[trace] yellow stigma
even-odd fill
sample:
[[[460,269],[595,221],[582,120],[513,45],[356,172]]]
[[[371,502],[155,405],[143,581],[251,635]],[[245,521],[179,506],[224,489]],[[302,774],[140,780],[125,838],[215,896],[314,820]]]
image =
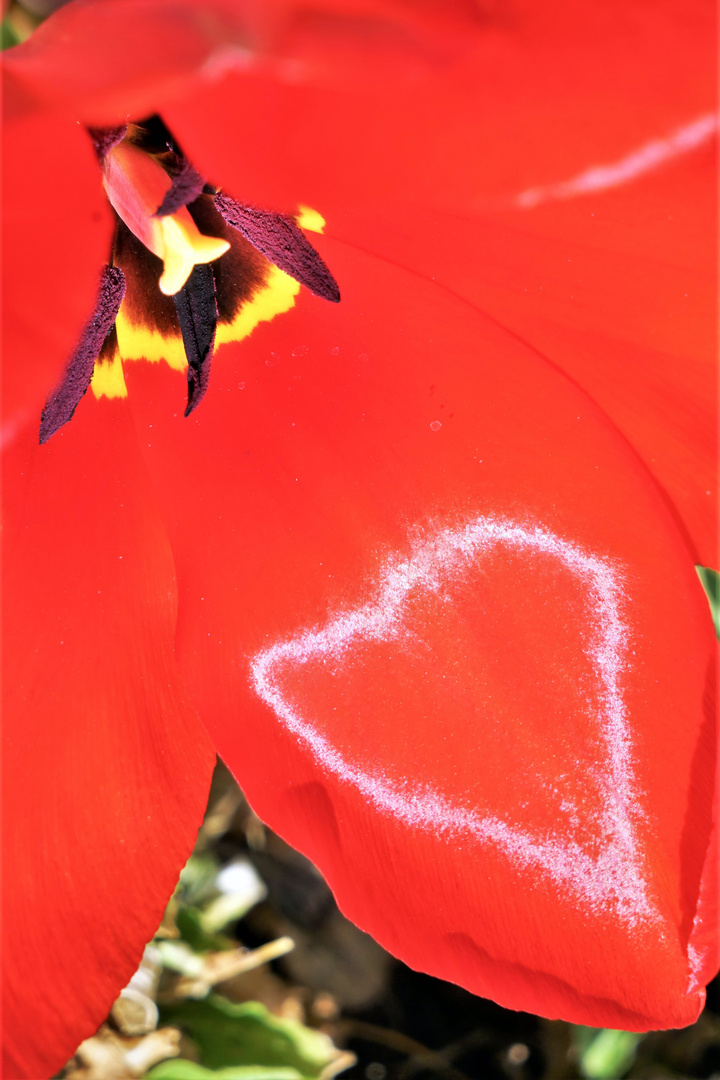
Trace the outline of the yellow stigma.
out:
[[[159,283],[160,291],[169,296],[176,294],[186,283],[195,265],[211,262],[223,255],[231,246],[226,240],[201,235],[187,208],[182,207],[172,214],[157,217],[157,209],[172,185],[168,175],[152,157],[124,139],[106,154],[103,161],[103,181],[109,200],[119,216],[138,239],[154,254],[163,261],[164,269]]]
[[[199,232],[187,209],[183,208],[175,213],[158,219],[157,253],[163,261],[164,269],[159,282],[159,287],[162,293],[168,296],[176,294],[186,283],[195,265],[211,262],[223,255],[230,247],[229,241],[203,235]]]

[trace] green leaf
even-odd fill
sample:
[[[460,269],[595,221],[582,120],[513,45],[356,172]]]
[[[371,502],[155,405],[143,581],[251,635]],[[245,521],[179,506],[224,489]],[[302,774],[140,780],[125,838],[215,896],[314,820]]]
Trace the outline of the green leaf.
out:
[[[180,903],[176,915],[176,924],[182,938],[195,952],[220,951],[233,948],[233,942],[226,937],[207,931],[204,922],[204,913],[198,908]]]
[[[720,640],[720,573],[713,569],[697,565],[695,568],[701,583],[705,591],[710,607],[717,635]]]
[[[164,1061],[145,1075],[145,1080],[302,1080],[301,1074],[295,1069],[290,1067],[246,1066],[237,1066],[216,1070],[211,1070],[192,1062],[182,1059]]]
[[[216,1069],[232,1065],[246,1065],[290,1068],[296,1070],[300,1078],[316,1080],[340,1054],[326,1035],[308,1028],[296,1021],[275,1017],[259,1002],[234,1004],[216,994],[202,1001],[184,1001],[162,1009],[163,1022],[180,1026],[197,1045],[204,1065]]]
[[[17,34],[10,18],[6,18],[0,25],[0,50],[4,51],[15,46],[21,42],[21,38]]]
[[[580,1063],[580,1073],[588,1080],[619,1080],[628,1070],[635,1060],[637,1047],[644,1035],[625,1031],[609,1029],[601,1029],[591,1039],[581,1054]],[[586,1037],[576,1040],[582,1045]]]
[[[216,895],[217,891],[215,884],[220,867],[219,860],[212,854],[208,853],[192,854],[180,874],[179,885],[179,891],[182,901],[197,906]]]
[[[574,1024],[570,1026],[571,1039],[578,1059],[581,1058],[599,1032],[604,1030],[600,1028]]]

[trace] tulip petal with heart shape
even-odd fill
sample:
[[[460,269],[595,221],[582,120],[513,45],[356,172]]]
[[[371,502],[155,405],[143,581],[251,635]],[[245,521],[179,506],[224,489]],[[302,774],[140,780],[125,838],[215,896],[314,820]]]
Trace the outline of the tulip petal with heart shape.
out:
[[[212,757],[206,730],[263,817],[321,866],[346,913],[407,962],[519,1009],[634,1030],[692,1023],[718,962],[712,623],[692,563],[713,564],[715,440],[712,307],[715,266],[707,224],[714,173],[711,136],[604,191],[577,188],[596,166],[629,161],[658,139],[670,146],[715,106],[711,19],[704,2],[466,5],[155,0],[79,0],[64,7],[6,60],[12,163],[4,189],[9,274],[4,447],[6,518],[5,907],[16,927],[7,941],[10,1076],[49,1075],[102,1018],[152,933],[200,819]],[[185,376],[142,345],[101,395],[86,394],[71,421],[39,448],[39,414],[86,324],[113,235],[94,152],[80,125],[119,126],[159,113],[200,175],[270,221],[311,205],[329,224],[316,245],[344,297],[337,307],[301,291],[291,279],[236,344],[219,337],[203,407],[182,418]]]
[[[408,962],[518,1007],[575,1020],[634,1028],[680,1024],[696,1016],[713,953],[688,961],[688,938],[704,929],[696,898],[709,838],[712,718],[707,679],[715,647],[710,620],[682,535],[639,458],[591,401],[546,361],[464,303],[412,275],[320,236],[321,253],[342,283],[343,304],[318,318],[319,301],[305,294],[281,323],[259,329],[242,348],[230,345],[189,435],[163,408],[174,373],[145,365],[128,365],[129,398],[141,430],[154,425],[143,453],[169,527],[179,578],[178,658],[192,695],[224,759],[237,772],[258,814],[318,862],[347,914]],[[170,479],[178,471],[198,489],[209,459],[215,462],[212,481],[202,487],[203,518]]]

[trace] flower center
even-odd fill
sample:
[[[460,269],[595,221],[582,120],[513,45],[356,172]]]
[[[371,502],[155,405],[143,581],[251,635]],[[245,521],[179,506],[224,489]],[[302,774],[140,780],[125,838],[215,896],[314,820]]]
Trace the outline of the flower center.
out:
[[[172,184],[170,177],[154,158],[124,139],[107,151],[103,160],[103,183],[110,202],[118,215],[137,238],[163,262],[163,272],[159,280],[160,291],[167,296],[174,296],[186,283],[195,266],[212,262],[229,250],[230,244],[226,240],[201,234],[185,206],[170,214],[159,216],[158,212]]]
[[[187,417],[196,409],[207,391],[213,352],[218,345],[244,339],[257,325],[291,309],[302,284],[320,298],[337,304],[341,295],[332,274],[299,226],[322,232],[323,218],[304,209],[297,218],[238,202],[206,181],[187,160],[161,119],[155,116],[138,123],[89,130],[101,168],[105,191],[118,217],[110,262],[102,271],[97,302],[60,381],[48,397],[40,420],[40,443],[46,443],[70,418],[91,384],[96,398],[127,397],[122,363],[127,360],[164,361],[187,375]]]

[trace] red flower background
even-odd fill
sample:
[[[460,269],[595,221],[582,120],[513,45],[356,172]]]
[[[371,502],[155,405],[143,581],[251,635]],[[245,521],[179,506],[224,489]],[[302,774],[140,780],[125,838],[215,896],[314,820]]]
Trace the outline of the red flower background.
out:
[[[202,817],[216,747],[261,816],[321,867],[346,914],[405,961],[515,1008],[587,1023],[639,1030],[692,1023],[717,963],[715,854],[712,844],[715,732],[712,623],[692,566],[715,564],[713,9],[707,3],[463,4],[343,2],[300,4],[98,1],[70,3],[7,57],[4,457],[6,506],[4,832],[7,1076],[48,1076],[101,1021],[158,923]],[[86,125],[109,125],[159,112],[199,172],[244,201],[293,213],[298,204],[320,210],[328,226],[314,241],[339,282],[344,300],[335,308],[303,292],[292,310],[218,352],[206,401],[184,420],[183,376],[161,363],[126,364],[127,399],[83,399],[71,424],[39,448],[38,416],[89,314],[113,229]]]

